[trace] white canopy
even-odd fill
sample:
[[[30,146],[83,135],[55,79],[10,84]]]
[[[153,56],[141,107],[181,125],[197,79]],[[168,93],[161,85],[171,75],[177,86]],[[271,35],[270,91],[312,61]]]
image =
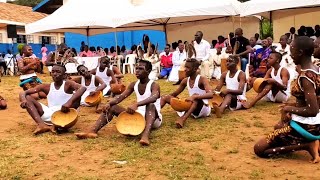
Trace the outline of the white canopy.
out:
[[[239,14],[239,2],[236,0],[226,0],[222,1],[214,0],[199,0],[195,1],[175,0],[146,0],[142,5],[136,6],[132,5],[129,0],[117,0],[112,2],[104,0],[90,0],[90,6],[87,0],[69,0],[68,2],[52,14],[45,18],[26,26],[26,33],[29,34],[37,32],[72,32],[87,35],[91,35],[100,34],[108,32],[114,32],[115,30],[120,31],[146,29],[151,29],[164,31],[164,25],[188,22],[193,21],[205,20],[218,17],[235,15]]]
[[[240,16],[245,16],[257,14],[265,12],[278,10],[285,9],[303,7],[309,7],[316,6],[320,5],[320,0],[251,0],[241,4],[241,11]]]

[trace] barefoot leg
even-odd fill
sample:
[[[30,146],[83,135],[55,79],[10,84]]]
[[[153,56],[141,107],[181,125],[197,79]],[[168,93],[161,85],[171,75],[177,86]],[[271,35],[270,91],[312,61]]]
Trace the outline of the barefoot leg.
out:
[[[248,103],[250,102],[245,103],[245,105],[243,107],[247,109],[251,108],[252,107],[261,99],[266,95],[272,90],[273,86],[272,84],[268,84],[263,88],[262,92],[257,95],[252,102]]]
[[[157,117],[158,119],[158,114],[156,108],[154,104],[149,104],[147,105],[146,106],[146,112],[145,116],[146,120],[146,125],[145,129],[142,134],[140,142],[141,146],[142,145],[148,146],[150,143],[149,138],[152,127],[154,122]]]
[[[181,128],[183,127],[185,122],[189,116],[193,113],[193,114],[198,115],[200,112],[202,108],[202,107],[204,104],[202,100],[197,100],[193,102],[190,108],[186,113],[185,111],[185,114],[176,121],[176,126],[177,128]]]

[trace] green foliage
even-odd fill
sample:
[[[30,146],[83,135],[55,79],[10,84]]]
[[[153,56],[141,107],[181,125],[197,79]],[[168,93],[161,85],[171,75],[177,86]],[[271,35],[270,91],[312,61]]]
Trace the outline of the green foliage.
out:
[[[272,37],[273,39],[273,26],[269,19],[264,19],[260,22],[261,24],[260,31],[261,39],[263,39],[268,37]]]
[[[24,6],[28,6],[33,7],[40,3],[42,0],[18,0],[14,1],[9,3],[11,3]]]

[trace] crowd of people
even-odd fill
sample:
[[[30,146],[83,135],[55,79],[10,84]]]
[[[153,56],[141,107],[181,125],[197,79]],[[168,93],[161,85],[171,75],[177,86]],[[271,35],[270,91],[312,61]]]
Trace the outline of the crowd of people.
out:
[[[97,51],[83,44],[80,56],[87,57],[95,55],[100,56],[98,67],[90,71],[83,65],[78,65],[77,69],[80,76],[72,79],[66,76],[66,63],[75,62],[73,50],[68,48],[66,44],[61,44],[55,52],[50,52],[46,57],[44,64],[52,67],[51,75],[53,80],[52,84],[42,84],[36,73],[41,71],[40,62],[33,55],[31,46],[25,45],[22,49],[22,53],[18,60],[18,66],[21,73],[20,84],[24,91],[20,93],[21,107],[26,109],[37,125],[34,135],[50,131],[55,133],[56,129],[51,122],[51,115],[57,111],[68,112],[70,108],[78,109],[82,106],[90,106],[83,101],[88,96],[101,92],[103,96],[110,96],[114,98],[105,105],[96,107],[96,112],[101,114],[94,125],[84,132],[74,134],[80,139],[98,137],[98,131],[112,121],[113,117],[125,111],[130,114],[138,112],[146,119],[146,125],[139,142],[143,145],[150,145],[149,136],[153,128],[159,128],[163,120],[161,109],[187,88],[189,95],[186,101],[191,103],[191,107],[183,112],[177,112],[178,118],[176,122],[176,128],[183,128],[189,117],[198,118],[208,117],[213,111],[217,118],[222,117],[226,109],[235,110],[252,108],[261,99],[272,102],[285,103],[281,105],[280,122],[275,125],[275,130],[255,144],[254,151],[259,157],[268,157],[276,154],[302,150],[307,150],[313,158],[313,162],[319,162],[320,108],[320,68],[317,64],[320,51],[316,39],[312,38],[310,28],[300,28],[297,36],[291,27],[289,34],[281,36],[279,46],[274,46],[272,38],[260,39],[258,33],[248,39],[243,36],[243,31],[240,27],[226,39],[220,35],[213,51],[209,42],[204,40],[202,31],[196,31],[193,42],[179,42],[165,45],[164,52],[157,54],[158,46],[151,43],[149,38],[144,37],[143,46],[133,47],[130,52],[122,48],[117,52],[136,55],[135,74],[138,80],[130,83],[124,92],[117,94],[112,92],[111,86],[115,84],[122,84],[121,78],[125,78],[120,70],[112,60],[121,60],[116,53],[111,56],[108,51],[98,47]],[[161,94],[161,88],[156,80],[166,78],[178,85],[175,91],[167,95]],[[254,84],[259,78],[263,78],[265,83],[261,84],[261,90],[254,99],[247,99],[246,92],[253,88]],[[118,105],[133,93],[137,96],[136,102],[126,108]],[[292,104],[286,103],[292,94],[296,99],[296,103]],[[4,98],[0,97],[0,108],[4,109],[6,105]],[[36,101],[41,98],[47,98],[48,106]],[[209,82],[213,79],[218,80],[218,86],[212,87]],[[217,95],[224,100],[219,103],[214,100]],[[115,53],[114,48],[110,48],[110,52]],[[317,27],[315,34],[319,31]]]

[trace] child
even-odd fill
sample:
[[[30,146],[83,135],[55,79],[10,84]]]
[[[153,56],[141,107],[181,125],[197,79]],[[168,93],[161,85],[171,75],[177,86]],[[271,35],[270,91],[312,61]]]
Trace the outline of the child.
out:
[[[244,103],[243,107],[247,109],[253,107],[260,99],[264,97],[267,101],[276,102],[286,102],[290,96],[290,76],[289,71],[285,68],[280,66],[280,61],[282,60],[282,56],[280,53],[276,52],[272,52],[269,56],[268,61],[268,63],[271,67],[267,72],[264,78],[267,82],[267,83],[264,88],[263,86],[263,91],[257,95],[253,101],[249,103],[249,102]]]
[[[142,134],[140,142],[141,145],[150,145],[149,139],[151,128],[160,128],[162,121],[162,116],[160,112],[160,89],[159,85],[148,78],[149,74],[152,69],[152,64],[148,61],[141,60],[137,63],[136,70],[136,76],[138,81],[131,83],[126,90],[120,95],[109,102],[104,108],[104,112],[99,118],[94,126],[86,133],[76,133],[75,135],[80,139],[90,138],[94,138],[98,136],[97,133],[100,129],[106,125],[112,120],[113,116],[118,116],[120,113],[125,111],[131,114],[137,112],[144,116],[146,121],[146,126],[144,131]],[[126,109],[118,105],[120,103],[130,95],[134,92],[137,97],[137,102],[133,104]]]
[[[1,96],[0,97],[0,110],[6,109],[7,108],[7,104],[5,99]]]
[[[225,109],[228,107],[232,110],[237,110],[242,108],[242,103],[247,100],[245,95],[246,89],[246,78],[245,73],[237,68],[237,65],[239,61],[239,58],[235,56],[230,56],[227,60],[227,67],[228,71],[223,73],[220,80],[219,85],[215,88],[217,89],[214,90],[219,92],[224,84],[226,84],[226,90],[224,90],[220,92],[220,96],[224,98],[223,101],[219,107],[217,104],[213,104],[217,117],[220,118]]]

